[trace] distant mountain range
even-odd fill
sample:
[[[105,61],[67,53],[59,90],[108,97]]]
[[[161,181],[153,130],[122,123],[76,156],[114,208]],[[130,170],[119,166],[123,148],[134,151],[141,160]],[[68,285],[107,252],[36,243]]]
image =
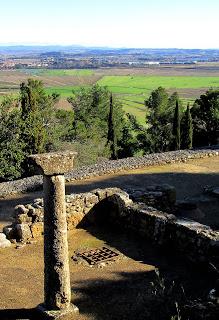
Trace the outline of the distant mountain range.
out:
[[[159,48],[121,48],[99,47],[86,47],[78,45],[65,46],[57,45],[0,45],[0,54],[13,55],[21,55],[23,56],[32,54],[37,55],[44,53],[53,52],[68,54],[66,53],[77,54],[97,54],[106,55],[113,54],[120,55],[118,54],[133,55],[141,54],[152,55],[160,55],[164,56],[173,55],[190,55],[188,56],[195,55],[199,56],[208,55],[219,55],[219,49],[185,49],[171,48],[167,49]]]

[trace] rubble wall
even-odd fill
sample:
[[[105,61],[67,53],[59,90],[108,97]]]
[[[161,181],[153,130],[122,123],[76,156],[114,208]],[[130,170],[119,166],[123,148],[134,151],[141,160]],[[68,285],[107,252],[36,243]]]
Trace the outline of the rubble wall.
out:
[[[212,147],[211,149],[191,150],[181,150],[162,153],[154,153],[139,157],[132,157],[121,159],[115,160],[105,161],[92,165],[88,166],[84,166],[78,169],[76,169],[66,175],[66,181],[69,182],[77,180],[82,180],[87,179],[92,177],[101,176],[107,174],[113,174],[121,171],[137,169],[146,167],[151,166],[163,165],[171,163],[181,162],[185,162],[190,160],[203,158],[207,157],[218,156],[219,154],[218,149]],[[42,188],[43,178],[39,175],[13,181],[0,183],[0,198],[14,193],[18,193],[37,190]]]
[[[164,212],[147,205],[148,196],[141,196],[141,200],[147,202],[133,202],[127,193],[117,188],[108,188],[104,189],[98,189],[88,193],[77,194],[73,194],[66,196],[66,205],[68,228],[70,230],[79,227],[99,223],[105,223],[110,226],[125,230],[154,243],[184,254],[190,260],[197,262],[213,262],[219,255],[219,232],[211,230],[209,227],[196,222],[184,219],[177,219],[175,215]],[[43,199],[35,199],[32,203],[25,205],[19,205],[15,207],[14,216],[14,221],[12,225],[3,229],[9,240],[15,238],[18,241],[27,242],[32,240],[41,238],[43,234]],[[172,199],[172,192],[169,199]]]

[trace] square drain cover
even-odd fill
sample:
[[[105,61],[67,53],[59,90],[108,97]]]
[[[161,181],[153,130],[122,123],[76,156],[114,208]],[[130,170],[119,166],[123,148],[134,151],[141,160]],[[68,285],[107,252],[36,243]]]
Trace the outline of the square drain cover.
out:
[[[107,261],[112,260],[120,255],[116,252],[106,247],[101,247],[103,248],[93,249],[89,249],[91,250],[77,252],[77,256],[78,256],[82,258],[92,265]]]

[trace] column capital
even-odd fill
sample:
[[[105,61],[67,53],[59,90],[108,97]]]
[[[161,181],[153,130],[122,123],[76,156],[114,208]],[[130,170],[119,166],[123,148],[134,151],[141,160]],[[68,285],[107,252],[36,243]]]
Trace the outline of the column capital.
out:
[[[64,152],[55,152],[39,154],[30,155],[29,158],[31,162],[35,167],[37,171],[37,173],[42,174],[49,176],[56,175],[62,175],[70,171],[74,168],[74,159],[77,154],[76,152],[66,151]]]

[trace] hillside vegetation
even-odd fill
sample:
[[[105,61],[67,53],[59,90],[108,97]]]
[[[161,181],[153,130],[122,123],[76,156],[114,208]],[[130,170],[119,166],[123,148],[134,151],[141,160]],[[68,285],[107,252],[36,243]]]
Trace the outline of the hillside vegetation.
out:
[[[183,148],[189,149],[193,146],[211,145],[217,143],[217,135],[219,124],[219,90],[209,90],[196,99],[193,105],[185,105],[176,91],[172,93],[161,86],[142,96],[143,99],[141,103],[136,95],[136,110],[142,111],[137,106],[138,102],[144,113],[140,122],[131,111],[132,105],[126,102],[129,109],[125,109],[118,96],[111,91],[105,86],[95,85],[84,87],[77,87],[77,90],[72,91],[68,98],[70,110],[61,110],[56,108],[61,96],[58,92],[44,87],[43,82],[34,78],[21,83],[19,91],[16,97],[8,96],[0,103],[0,181],[8,180],[31,174],[32,170],[26,159],[29,154],[48,152],[58,150],[74,150],[79,152],[78,165],[89,164],[105,159],[114,159],[132,156],[136,156],[152,152],[161,152]],[[138,84],[139,78],[135,79],[126,78]]]

